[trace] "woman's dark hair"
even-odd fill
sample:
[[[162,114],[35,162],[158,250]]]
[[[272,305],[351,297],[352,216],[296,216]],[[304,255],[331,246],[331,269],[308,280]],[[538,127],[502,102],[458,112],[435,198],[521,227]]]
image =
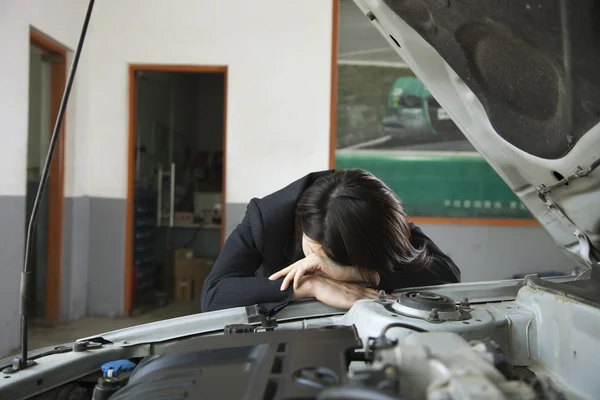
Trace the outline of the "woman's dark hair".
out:
[[[379,272],[396,271],[400,269],[425,267],[430,263],[431,258],[425,248],[415,248],[411,243],[410,226],[400,200],[388,186],[369,172],[356,169],[339,170],[318,179],[301,195],[296,208],[296,230],[300,241],[303,234],[320,245],[327,256],[336,263]]]

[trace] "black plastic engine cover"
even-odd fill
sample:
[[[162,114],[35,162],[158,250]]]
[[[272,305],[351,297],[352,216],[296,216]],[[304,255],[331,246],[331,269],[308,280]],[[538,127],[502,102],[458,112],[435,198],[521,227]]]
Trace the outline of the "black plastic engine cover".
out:
[[[113,396],[110,400],[135,399],[162,400],[201,399],[310,399],[329,386],[347,383],[347,352],[361,347],[361,342],[353,326],[333,326],[328,328],[297,330],[283,330],[235,335],[212,336],[204,338],[199,347],[185,352],[152,356],[142,361],[131,376],[128,385]]]

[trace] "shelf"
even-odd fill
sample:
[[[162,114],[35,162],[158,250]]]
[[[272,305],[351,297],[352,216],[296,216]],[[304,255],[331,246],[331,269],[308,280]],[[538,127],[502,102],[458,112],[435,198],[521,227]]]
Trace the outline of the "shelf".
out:
[[[187,224],[183,225],[177,225],[173,226],[173,228],[182,229],[221,229],[221,225],[219,224]]]
[[[205,229],[210,230],[217,229],[221,229],[221,225],[219,224],[186,224],[184,225],[175,225],[171,229]],[[160,228],[170,228],[172,227],[168,226],[160,226]]]

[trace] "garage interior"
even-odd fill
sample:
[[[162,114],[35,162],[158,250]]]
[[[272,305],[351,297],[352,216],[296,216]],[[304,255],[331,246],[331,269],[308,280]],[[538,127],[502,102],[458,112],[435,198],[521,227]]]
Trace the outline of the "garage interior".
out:
[[[172,301],[199,301],[202,282],[220,250],[222,237],[223,163],[225,99],[225,72],[166,72],[154,70],[136,70],[135,75],[135,165],[133,253],[134,277],[132,281],[133,304],[132,315],[148,311]]]
[[[97,2],[67,111],[62,143],[57,152],[56,172],[50,173],[49,192],[39,219],[29,309],[32,318],[31,349],[72,340],[101,332],[200,312],[199,294],[206,274],[219,253],[224,240],[242,220],[250,199],[265,196],[310,172],[333,168],[365,168],[401,188],[413,188],[414,180],[440,190],[439,175],[423,168],[417,170],[433,179],[431,184],[415,174],[409,182],[399,166],[411,164],[419,152],[431,154],[473,153],[466,140],[392,146],[380,129],[394,79],[412,73],[352,0],[285,2],[267,0],[264,7],[242,2],[184,0],[176,7],[166,3],[129,0],[120,2]],[[0,262],[2,266],[0,322],[6,333],[0,344],[0,357],[14,353],[19,345],[19,292],[26,222],[44,153],[34,146],[46,147],[54,118],[48,117],[47,94],[39,94],[42,75],[53,80],[58,67],[66,78],[81,27],[86,2],[33,0],[28,2],[8,0],[0,15],[5,58],[1,66],[0,114],[4,122],[0,162],[5,172],[0,179]],[[517,203],[505,202],[520,219],[491,225],[485,218],[496,209],[494,198],[475,193],[474,197],[454,198],[440,191],[429,197],[445,212],[452,212],[460,217],[444,219],[424,209],[419,225],[461,267],[464,282],[508,279],[517,274],[551,271],[566,272],[567,260],[546,233]],[[37,35],[66,55],[59,63],[55,51],[31,48],[29,38]],[[473,182],[495,187],[495,182],[475,177],[465,183],[475,192],[482,192]],[[486,214],[476,223],[469,222],[478,202]],[[421,203],[402,193],[408,205]],[[45,72],[32,73],[38,60]],[[463,161],[471,164],[475,157],[467,154]],[[384,165],[386,175],[374,169]],[[65,81],[57,93],[60,100]]]

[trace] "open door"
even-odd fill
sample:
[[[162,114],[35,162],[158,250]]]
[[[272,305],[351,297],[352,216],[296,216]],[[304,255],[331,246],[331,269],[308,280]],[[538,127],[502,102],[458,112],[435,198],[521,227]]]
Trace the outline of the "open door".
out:
[[[175,277],[174,256],[176,249],[188,249],[197,257],[216,256],[220,250],[224,230],[222,214],[225,187],[223,162],[225,121],[225,95],[226,69],[209,68],[206,72],[202,68],[144,67],[132,68],[132,124],[133,162],[130,166],[130,193],[128,197],[130,204],[126,274],[126,313],[138,313],[159,306],[173,298]]]
[[[171,82],[141,71],[135,72],[136,112],[135,126],[136,132],[134,197],[135,211],[132,217],[134,226],[133,249],[133,266],[134,278],[132,282],[134,309],[150,308],[166,301],[165,266],[169,264],[165,253],[157,250],[168,245],[169,237],[161,237],[159,228],[166,223],[165,217],[169,218],[171,189],[173,180],[169,179],[174,162],[172,156],[170,140],[174,116],[173,98],[174,92]]]
[[[61,47],[35,32],[30,33],[29,96],[29,122],[26,177],[27,181],[26,194],[26,219],[23,223],[27,226],[48,149],[54,122],[57,116],[61,98],[66,82],[66,53]],[[64,157],[64,127],[57,144],[55,156],[51,165],[48,185],[43,197],[38,220],[33,239],[32,260],[33,264],[32,277],[34,284],[30,285],[28,311],[37,323],[49,324],[58,324],[60,317],[60,284],[62,253]]]

